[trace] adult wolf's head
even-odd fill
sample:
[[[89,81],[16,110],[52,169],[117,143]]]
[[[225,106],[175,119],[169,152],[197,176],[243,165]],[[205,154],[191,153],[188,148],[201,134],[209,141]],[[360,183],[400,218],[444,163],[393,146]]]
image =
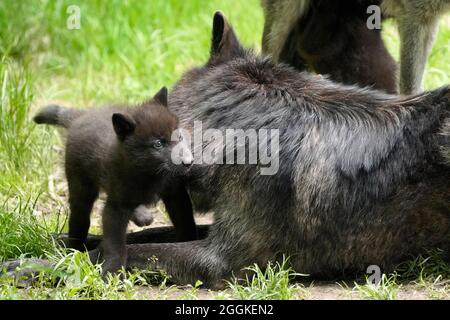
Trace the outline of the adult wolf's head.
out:
[[[205,72],[206,72],[213,68],[218,67],[235,59],[246,56],[251,51],[245,49],[241,44],[236,35],[233,29],[222,12],[219,11],[214,14],[212,30],[212,35],[210,52],[210,56],[207,63],[200,67],[192,69],[186,72],[178,84],[188,87],[191,82],[203,76]]]

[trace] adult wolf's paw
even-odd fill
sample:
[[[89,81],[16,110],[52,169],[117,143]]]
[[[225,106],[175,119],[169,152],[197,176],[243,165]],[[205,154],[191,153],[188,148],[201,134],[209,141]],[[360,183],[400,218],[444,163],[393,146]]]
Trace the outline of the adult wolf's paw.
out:
[[[28,287],[32,285],[35,279],[36,279],[40,272],[50,272],[54,269],[51,264],[48,260],[34,258],[22,260],[20,259],[7,261],[1,264],[0,265],[0,271],[2,276],[11,277],[16,281],[16,286],[21,287]]]

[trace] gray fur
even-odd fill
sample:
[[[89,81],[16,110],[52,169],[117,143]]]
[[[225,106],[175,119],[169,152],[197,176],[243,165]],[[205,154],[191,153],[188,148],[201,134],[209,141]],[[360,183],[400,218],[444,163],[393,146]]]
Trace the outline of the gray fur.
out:
[[[279,62],[281,51],[293,27],[297,22],[307,11],[310,5],[310,1],[288,0],[276,2],[272,0],[262,0],[261,3],[264,9],[265,17],[265,23],[263,35],[263,52],[270,55],[275,63]]]
[[[444,141],[442,145],[443,145],[442,151],[443,155],[446,160],[447,163],[450,164],[450,119],[447,119],[446,123],[442,131],[442,135],[443,135],[445,140]]]
[[[72,109],[57,105],[48,105],[41,110],[34,116],[33,120],[38,124],[47,124],[56,125],[68,128],[72,122],[83,114],[82,110]]]

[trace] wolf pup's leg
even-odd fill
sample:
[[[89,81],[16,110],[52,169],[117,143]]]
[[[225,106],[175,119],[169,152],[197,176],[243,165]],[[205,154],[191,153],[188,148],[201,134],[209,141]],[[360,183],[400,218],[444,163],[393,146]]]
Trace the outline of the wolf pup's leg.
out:
[[[80,178],[79,176],[69,174],[67,175],[69,190],[69,203],[70,207],[69,228],[69,236],[64,241],[68,247],[78,250],[85,250],[85,246],[90,224],[90,215],[93,205],[99,194],[99,188],[95,184],[88,180]]]
[[[112,201],[108,198],[105,205],[102,216],[103,228],[103,240],[100,246],[102,260],[104,260],[103,271],[105,273],[118,271],[121,267],[125,267],[127,254],[126,249],[126,229],[135,208],[128,208]]]

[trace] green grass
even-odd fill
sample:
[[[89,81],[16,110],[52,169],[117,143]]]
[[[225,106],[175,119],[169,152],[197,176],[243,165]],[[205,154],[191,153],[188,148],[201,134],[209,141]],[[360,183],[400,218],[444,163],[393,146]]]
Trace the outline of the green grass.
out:
[[[397,269],[401,272],[401,276],[404,280],[408,280],[427,291],[428,296],[433,299],[450,299],[450,266],[446,261],[443,252],[438,250],[428,252],[426,255],[421,255],[402,265]]]
[[[41,72],[37,87],[44,92],[37,99],[61,99],[80,106],[116,101],[132,101],[141,100],[152,95],[163,85],[171,86],[186,69],[205,60],[209,52],[210,29],[213,12],[218,9],[225,11],[238,30],[243,41],[250,46],[258,46],[260,38],[254,30],[262,30],[262,13],[258,6],[258,0],[242,1],[180,1],[176,0],[158,1],[87,1],[52,1],[3,1],[0,5],[0,21],[8,26],[0,29],[0,37],[5,43],[0,45],[7,53],[22,60],[31,60]],[[65,9],[70,5],[78,5],[81,11],[81,28],[77,30],[66,29],[67,14]],[[14,25],[27,32],[10,32]],[[253,11],[247,10],[248,6],[258,9]]]
[[[268,263],[268,264],[263,271],[257,264],[244,269],[246,275],[244,279],[235,278],[232,282],[229,282],[229,286],[234,296],[235,296],[239,299],[248,300],[290,300],[295,298],[298,299],[307,297],[307,291],[303,286],[296,284],[292,284],[292,280],[297,276],[302,276],[294,272],[289,265],[288,259],[284,258],[281,263]]]
[[[141,298],[140,293],[136,291],[135,284],[146,284],[141,272],[128,274],[123,279],[113,277],[108,284],[101,281],[100,270],[79,253],[62,254],[50,238],[50,233],[63,229],[67,214],[67,192],[61,172],[62,146],[61,140],[55,129],[32,124],[31,118],[39,106],[55,101],[78,107],[86,107],[114,102],[132,103],[151,97],[162,85],[171,87],[184,71],[205,61],[208,56],[213,11],[222,10],[227,16],[245,45],[259,49],[263,25],[263,17],[258,0],[233,1],[225,0],[148,0],[109,0],[1,0],[0,5],[0,260],[25,256],[48,256],[59,261],[58,269],[47,271],[47,276],[37,281],[35,286],[26,290],[19,289],[7,278],[0,278],[0,299],[22,298],[49,299]],[[248,268],[246,280],[232,282],[228,290],[218,293],[218,297],[252,299],[290,299],[308,297],[306,289],[291,283],[292,271],[284,264],[269,265],[264,271],[255,266]],[[434,258],[419,257],[410,264],[408,280],[400,275],[394,282],[412,281],[419,287],[425,288],[433,298],[445,298],[449,290],[447,267],[435,262]],[[448,16],[443,22],[426,71],[425,84],[427,88],[433,88],[450,82],[450,20]],[[395,285],[389,275],[380,288],[366,288],[362,283],[357,291],[366,292],[367,297],[389,298],[395,296]],[[382,33],[393,56],[398,57],[398,36],[393,23],[389,22]],[[81,11],[81,29],[72,31],[66,27],[68,16],[67,9],[68,5],[77,5]],[[199,287],[195,283],[181,296],[194,299],[199,295]],[[57,281],[62,271],[66,272],[63,281]]]
[[[0,200],[7,196],[12,196],[25,199],[31,196],[36,197],[38,193],[45,191],[46,178],[52,169],[51,144],[54,139],[53,133],[43,128],[38,128],[29,121],[31,104],[34,97],[32,84],[34,80],[29,70],[23,64],[10,58],[3,56],[0,60],[0,159],[1,166],[0,187]]]
[[[15,258],[21,256],[29,256],[40,257],[49,252],[54,252],[55,246],[49,233],[49,230],[58,231],[57,226],[53,224],[57,219],[52,220],[52,226],[45,224],[45,220],[39,221],[33,213],[36,203],[29,200],[23,203],[19,202],[12,209],[10,204],[4,203],[0,208],[0,261]]]
[[[398,294],[402,287],[412,286],[418,289],[425,290],[428,297],[432,299],[446,299],[450,298],[450,265],[446,262],[442,251],[438,250],[434,250],[410,260],[398,266],[397,271],[388,275],[383,274],[380,282],[376,284],[371,283],[366,276],[364,283],[355,283],[352,289],[345,285],[343,287],[357,294],[363,299],[380,300],[394,300],[398,298]]]
[[[357,292],[363,299],[376,300],[396,300],[398,296],[398,293],[401,287],[397,280],[397,274],[396,273],[389,275],[383,274],[379,283],[374,284],[366,280],[366,283],[362,285],[355,283],[353,290]]]
[[[113,275],[109,274],[106,280],[102,278],[102,269],[101,265],[93,265],[90,261],[86,253],[70,251],[69,253],[60,250],[48,256],[55,266],[52,268],[42,268],[41,272],[32,279],[34,285],[24,290],[20,288],[20,284],[23,283],[23,279],[13,279],[9,277],[0,277],[0,299],[30,299],[99,300],[112,299],[116,300],[121,299],[142,299],[146,297],[139,294],[137,288],[154,284],[154,278],[162,279],[159,275],[149,274],[144,271],[137,271],[130,272],[122,271]],[[25,269],[34,265],[23,264],[20,268]]]

